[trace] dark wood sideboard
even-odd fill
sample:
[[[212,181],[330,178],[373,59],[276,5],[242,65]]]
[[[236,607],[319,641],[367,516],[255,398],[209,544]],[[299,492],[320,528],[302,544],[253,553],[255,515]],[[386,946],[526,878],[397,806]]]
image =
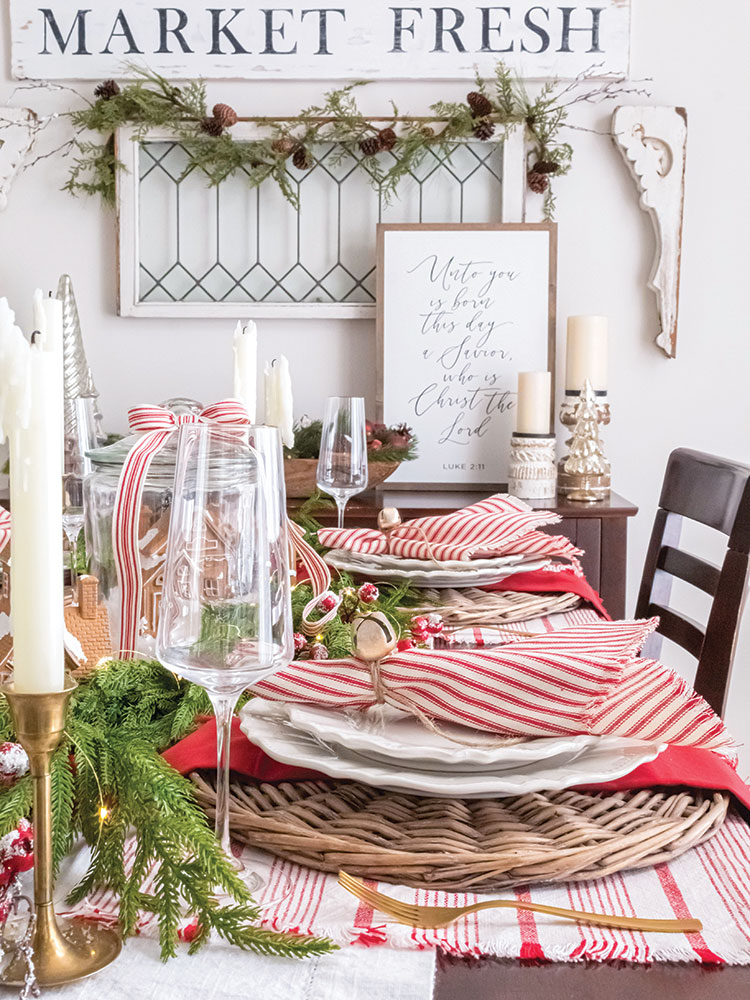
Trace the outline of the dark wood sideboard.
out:
[[[638,507],[613,492],[608,500],[590,504],[575,503],[560,497],[548,500],[527,500],[534,509],[547,509],[560,514],[562,521],[545,529],[552,533],[563,534],[584,551],[582,562],[588,580],[600,594],[605,606],[614,619],[625,617],[628,519],[638,514]],[[384,507],[397,507],[403,520],[423,516],[440,515],[475,503],[487,497],[488,492],[464,491],[454,492],[381,489],[352,498],[346,509],[346,526],[377,527],[377,513]],[[315,513],[316,519],[326,526],[336,524],[336,510],[327,508]],[[287,502],[291,513],[300,507],[303,501],[291,499]]]

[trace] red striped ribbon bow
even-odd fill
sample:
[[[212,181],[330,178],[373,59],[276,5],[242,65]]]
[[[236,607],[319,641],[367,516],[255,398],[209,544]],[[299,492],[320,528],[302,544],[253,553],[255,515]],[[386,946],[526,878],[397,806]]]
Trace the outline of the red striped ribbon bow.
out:
[[[152,460],[163,448],[173,433],[185,424],[213,423],[238,426],[251,424],[245,406],[235,400],[223,400],[207,407],[199,414],[177,414],[158,406],[144,405],[133,408],[128,413],[129,426],[133,432],[142,434],[127,456],[121,474],[116,495],[112,529],[113,549],[121,591],[120,636],[121,655],[128,658],[135,655],[142,601],[142,581],[139,551],[139,519],[143,488]],[[298,556],[308,570],[314,588],[320,586],[324,591],[331,582],[327,567],[294,527],[291,531]]]
[[[0,508],[0,552],[3,550],[10,539],[11,527],[11,521],[9,512],[3,508]]]

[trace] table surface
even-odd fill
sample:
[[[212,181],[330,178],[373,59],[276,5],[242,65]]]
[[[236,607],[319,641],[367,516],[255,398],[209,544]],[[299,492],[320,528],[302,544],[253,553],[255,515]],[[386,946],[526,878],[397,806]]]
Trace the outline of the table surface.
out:
[[[637,965],[617,963],[554,963],[525,966],[518,962],[485,958],[477,960],[457,959],[439,956],[432,1000],[674,1000],[721,1000],[750,997],[750,966],[713,967],[696,964],[655,963],[650,965]]]
[[[623,965],[616,963],[594,963],[578,964],[556,963],[528,966],[518,962],[488,958],[476,960],[439,956],[432,1000],[596,1000],[668,1000],[679,996],[680,1000],[725,1000],[730,996],[750,997],[750,967],[725,966],[719,969],[692,964]],[[436,515],[480,501],[487,496],[487,492],[453,491],[378,490],[354,498],[347,507],[347,514],[364,519],[375,518],[382,507],[397,507],[404,518]],[[609,499],[595,504],[580,504],[560,498],[527,501],[536,509],[548,509],[569,517],[633,517],[639,508],[614,492]],[[289,499],[289,510],[297,509],[305,501]],[[247,974],[251,974],[253,959],[247,955]],[[169,965],[169,971],[175,971],[176,965]]]
[[[384,507],[397,507],[403,519],[439,515],[482,501],[489,495],[488,491],[443,491],[379,489],[364,493],[351,499],[346,508],[346,516],[352,523],[375,520],[379,511]],[[615,492],[608,499],[594,503],[578,503],[562,497],[526,501],[532,508],[548,510],[569,518],[619,518],[636,516],[639,508]],[[301,499],[289,498],[288,505],[290,512],[297,510],[305,501]],[[335,518],[335,511],[327,509],[316,516],[319,520],[325,515],[326,519]]]

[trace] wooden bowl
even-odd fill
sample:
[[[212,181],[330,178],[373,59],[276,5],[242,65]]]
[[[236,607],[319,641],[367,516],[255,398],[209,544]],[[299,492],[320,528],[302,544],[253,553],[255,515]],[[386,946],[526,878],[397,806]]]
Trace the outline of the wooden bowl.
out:
[[[291,498],[307,498],[317,491],[316,477],[317,467],[317,459],[286,459],[284,463],[286,488],[287,496]],[[373,462],[368,464],[368,489],[374,488],[382,484],[399,466],[401,462]]]

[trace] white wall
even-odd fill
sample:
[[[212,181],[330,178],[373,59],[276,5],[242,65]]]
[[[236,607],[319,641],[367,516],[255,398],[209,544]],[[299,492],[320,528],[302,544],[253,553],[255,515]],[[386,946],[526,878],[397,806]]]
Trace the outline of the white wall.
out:
[[[617,490],[642,507],[631,529],[629,577],[631,610],[666,457],[672,448],[685,444],[750,462],[750,365],[748,361],[748,236],[750,193],[746,175],[750,154],[750,132],[745,126],[748,70],[746,39],[750,33],[750,4],[737,0],[722,3],[721,45],[709,21],[716,8],[697,0],[633,0],[632,73],[635,78],[651,77],[652,103],[686,105],[689,115],[687,192],[678,357],[670,362],[655,346],[656,323],[655,300],[645,287],[653,252],[651,224],[638,207],[635,190],[624,163],[608,138],[584,132],[571,132],[576,151],[573,173],[558,183],[559,261],[558,314],[600,312],[612,317],[611,398],[614,420],[606,436]],[[23,322],[30,321],[30,299],[35,286],[54,287],[61,271],[72,274],[107,430],[124,430],[128,405],[185,394],[208,402],[228,393],[231,383],[230,326],[207,321],[122,320],[115,315],[114,218],[94,200],[75,200],[60,191],[67,171],[60,159],[49,159],[22,176],[12,191],[8,209],[0,215],[0,294],[7,294]],[[369,322],[263,322],[260,337],[263,356],[286,352],[292,363],[297,413],[320,413],[324,396],[343,391],[363,394],[374,402],[374,328]],[[317,84],[215,84],[210,87],[209,100],[226,100],[246,114],[289,114],[309,103],[321,91]],[[402,109],[418,114],[436,99],[461,95],[469,88],[445,83],[397,83],[375,85],[362,93],[363,110],[378,114],[393,95]],[[750,690],[750,624],[738,653],[728,721],[737,735],[750,743],[750,722],[745,708]],[[0,103],[8,103],[14,86],[10,79],[7,7],[0,22],[4,55]],[[592,129],[606,129],[612,106],[585,108],[575,122]],[[12,102],[48,109],[56,105],[47,95],[19,93]],[[750,771],[750,751],[745,751],[744,771]]]

